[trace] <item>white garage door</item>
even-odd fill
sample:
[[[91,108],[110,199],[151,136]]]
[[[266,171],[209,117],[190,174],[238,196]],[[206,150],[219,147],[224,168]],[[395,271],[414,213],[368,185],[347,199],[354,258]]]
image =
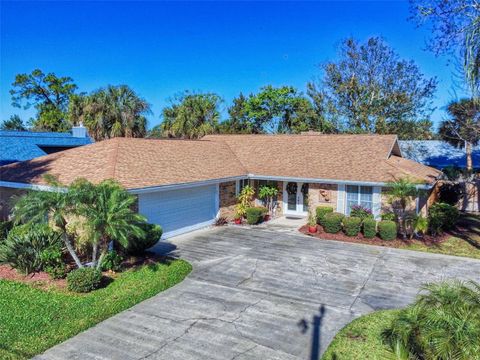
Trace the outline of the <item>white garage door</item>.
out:
[[[178,190],[164,191],[139,194],[139,211],[142,215],[146,216],[149,222],[161,225],[163,229],[163,234],[162,238],[166,238],[207,226],[213,223],[217,214],[218,199],[217,185],[204,186],[182,189]]]

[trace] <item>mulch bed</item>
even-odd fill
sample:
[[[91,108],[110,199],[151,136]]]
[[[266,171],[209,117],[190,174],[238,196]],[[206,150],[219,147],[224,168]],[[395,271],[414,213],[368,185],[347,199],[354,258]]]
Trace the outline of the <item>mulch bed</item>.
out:
[[[21,274],[16,270],[5,264],[0,266],[0,279],[7,280],[11,280],[34,285],[37,287],[46,288],[54,287],[61,289],[66,289],[67,286],[66,279],[51,279],[49,275],[45,272],[38,272],[26,275]],[[141,256],[131,256],[124,260],[122,264],[122,271],[143,266],[144,265],[152,265],[158,263],[164,263],[172,260],[171,258],[148,252]],[[102,274],[111,279],[115,278],[116,273],[111,271],[107,271]],[[67,265],[74,268],[73,264]]]
[[[309,233],[307,224],[299,228],[299,231],[306,235],[320,239],[356,243],[389,247],[400,248],[417,243],[429,246],[437,246],[453,235],[446,232],[436,237],[429,236],[425,236],[421,239],[405,240],[399,238],[390,241],[375,237],[370,239],[364,237],[362,233],[360,233],[356,236],[352,237],[346,235],[342,232],[336,233],[337,234],[326,233],[321,226],[317,226],[317,233]]]

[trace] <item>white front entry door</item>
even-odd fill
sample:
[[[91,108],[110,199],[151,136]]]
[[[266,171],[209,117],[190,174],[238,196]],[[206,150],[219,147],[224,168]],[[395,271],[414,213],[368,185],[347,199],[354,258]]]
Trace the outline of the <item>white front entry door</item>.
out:
[[[308,183],[294,182],[284,182],[283,200],[283,204],[284,214],[288,215],[292,215],[305,216],[308,214],[308,191],[309,185]]]

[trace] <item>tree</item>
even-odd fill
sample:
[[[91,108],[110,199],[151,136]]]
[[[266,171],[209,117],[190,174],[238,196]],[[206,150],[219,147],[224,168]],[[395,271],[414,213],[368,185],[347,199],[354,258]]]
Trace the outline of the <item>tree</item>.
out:
[[[400,59],[399,55],[380,38],[372,37],[364,43],[360,43],[351,38],[344,40],[340,49],[339,60],[325,63],[321,66],[324,75],[317,87],[322,89],[321,96],[325,102],[322,106],[328,111],[328,117],[337,121],[341,130],[356,133],[397,133],[401,132],[405,123],[417,126],[416,119],[427,119],[432,110],[432,98],[436,88],[437,82],[435,78],[427,79],[413,62]],[[407,137],[400,133],[401,138]]]
[[[242,93],[234,100],[233,104],[228,110],[230,117],[219,126],[219,131],[223,133],[297,133],[309,130],[316,130],[317,126],[317,115],[314,108],[309,99],[299,92],[293,87],[289,86],[275,87],[269,85],[264,87],[256,94],[250,94],[247,99]]]
[[[407,178],[401,178],[397,180],[388,184],[387,183],[388,194],[399,223],[400,225],[400,230],[402,234],[404,239],[407,237],[407,209],[408,205],[412,203],[418,194],[418,190],[415,183],[414,183]]]
[[[251,120],[249,116],[248,99],[241,92],[238,97],[233,99],[233,104],[228,109],[229,118],[218,125],[218,132],[226,134],[249,134],[262,131],[259,129],[255,129]]]
[[[432,36],[429,43],[429,49],[433,51],[436,55],[449,54],[453,54],[460,58],[463,69],[463,73],[474,98],[478,98],[480,87],[480,3],[476,0],[410,0],[412,19],[420,25],[429,24]]]
[[[46,177],[48,184],[54,187],[54,191],[31,191],[18,199],[13,209],[13,217],[16,223],[25,223],[29,222],[38,223],[43,223],[47,219],[49,223],[55,227],[61,234],[64,243],[70,255],[75,262],[78,268],[82,268],[83,266],[75,250],[71,239],[67,229],[67,219],[72,213],[76,205],[76,201],[72,194],[64,189],[61,184],[56,181],[53,177]]]
[[[441,138],[457,148],[465,147],[466,159],[466,165],[469,172],[473,170],[472,155],[472,147],[478,144],[480,140],[480,104],[473,99],[463,99],[457,102],[451,102],[446,109],[451,119],[444,120],[440,125],[439,134]]]
[[[93,92],[89,95],[80,95],[72,96],[68,112],[70,121],[77,124],[82,123],[86,126],[91,136],[96,140],[100,140],[115,137],[144,137],[147,132],[147,122],[145,115],[150,113],[150,105],[143,99],[138,96],[132,89],[125,85],[115,86],[110,85],[105,88]]]
[[[199,138],[208,134],[214,133],[217,129],[220,116],[219,107],[222,99],[217,95],[213,93],[196,94],[187,91],[175,97],[171,105],[164,108],[162,116],[164,121],[160,124],[162,137],[168,137],[192,139]]]
[[[71,126],[67,119],[67,112],[70,95],[73,95],[77,87],[73,82],[73,79],[69,77],[58,77],[53,73],[44,74],[41,70],[35,69],[29,74],[17,74],[10,90],[12,98],[12,105],[16,107],[30,108],[33,105],[37,110],[37,115],[32,123],[32,127],[39,130],[54,131],[68,131]]]
[[[27,130],[23,122],[19,116],[17,115],[13,115],[7,120],[3,121],[3,122],[0,126],[1,131],[2,130],[19,131],[25,131]]]
[[[97,185],[91,183],[84,179],[80,179],[73,183],[69,190],[76,201],[77,205],[75,208],[74,213],[84,219],[83,225],[89,232],[89,237],[92,244],[92,265],[100,270],[102,261],[108,250],[109,245],[112,241],[116,241],[126,249],[132,236],[141,238],[145,236],[145,232],[139,224],[144,223],[146,219],[132,210],[136,200],[135,197],[126,192],[119,184],[111,180],[103,181]]]

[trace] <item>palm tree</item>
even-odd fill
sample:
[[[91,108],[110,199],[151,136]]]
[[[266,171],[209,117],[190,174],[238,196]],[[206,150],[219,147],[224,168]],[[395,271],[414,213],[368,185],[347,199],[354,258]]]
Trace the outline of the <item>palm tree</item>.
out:
[[[92,265],[100,269],[103,258],[108,250],[109,244],[113,241],[118,241],[123,247],[127,247],[131,234],[135,237],[140,237],[145,236],[144,230],[137,224],[145,222],[145,218],[132,210],[136,200],[135,197],[129,194],[118,184],[111,180],[107,180],[95,185],[85,180],[78,180],[71,186],[70,190],[79,203],[75,210],[76,214],[81,216],[85,219],[84,225],[89,231],[92,244]],[[97,256],[100,251],[100,257]]]
[[[463,100],[451,102],[447,107],[447,111],[450,116],[450,119],[443,121],[440,126],[439,133],[442,139],[452,145],[458,148],[465,147],[467,171],[472,171],[473,167],[472,158],[472,147],[478,144],[480,140],[480,103],[474,99],[461,99]]]
[[[69,235],[67,231],[67,218],[72,212],[76,204],[74,197],[67,191],[52,177],[46,177],[49,185],[54,186],[56,190],[50,191],[30,191],[25,195],[18,199],[13,209],[13,217],[16,223],[27,223],[27,222],[42,223],[48,221],[61,233],[62,239],[68,251],[78,268],[82,268],[83,266],[76,253]]]
[[[393,182],[387,183],[388,193],[391,202],[396,213],[397,219],[400,225],[400,230],[404,239],[406,238],[406,227],[407,209],[408,205],[412,203],[418,194],[418,190],[415,184],[407,178],[401,178]],[[395,206],[395,203],[398,203],[398,207]]]
[[[150,113],[150,105],[126,85],[115,86],[109,85],[107,88],[96,91],[89,95],[72,99],[71,105],[69,110],[70,120],[73,123],[83,122],[88,129],[90,134],[96,140],[100,140],[113,137],[145,137],[147,130],[147,121],[144,115]]]

